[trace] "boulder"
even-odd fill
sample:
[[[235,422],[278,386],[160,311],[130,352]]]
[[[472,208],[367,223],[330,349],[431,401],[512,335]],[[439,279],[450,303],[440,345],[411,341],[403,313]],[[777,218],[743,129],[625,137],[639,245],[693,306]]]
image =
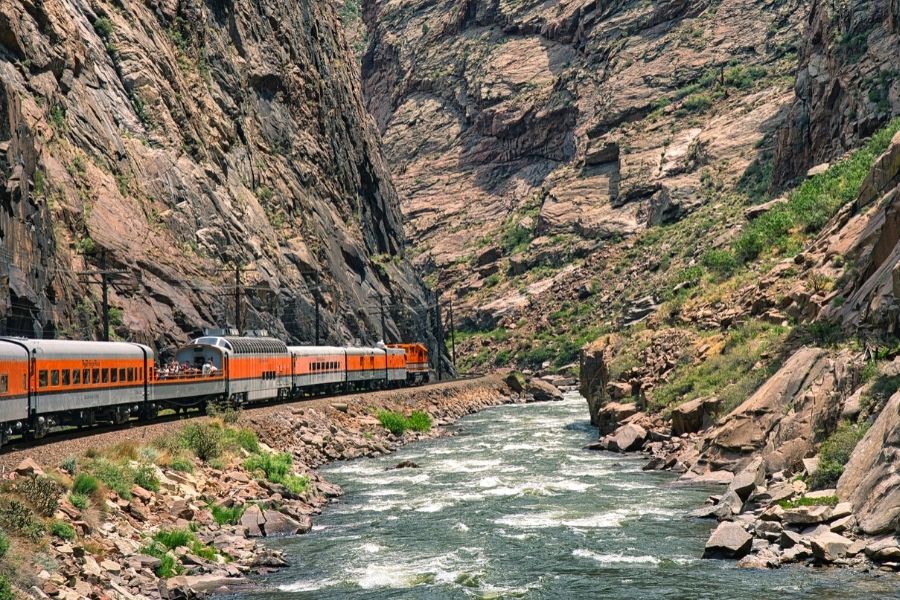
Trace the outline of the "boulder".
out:
[[[604,405],[599,409],[597,417],[597,423],[600,434],[610,433],[620,426],[621,422],[637,413],[639,408],[633,403],[621,403],[611,402]]]
[[[247,583],[245,579],[238,577],[230,577],[226,575],[212,574],[204,575],[181,575],[166,579],[159,579],[159,591],[162,598],[169,600],[192,600],[203,598],[212,593],[225,593],[236,586]]]
[[[847,555],[847,551],[853,542],[849,539],[842,536],[836,533],[830,531],[811,538],[810,543],[813,553],[818,560],[826,562],[833,562]]]
[[[606,389],[609,398],[614,402],[631,397],[632,388],[631,384],[619,381],[612,381],[607,384]]]
[[[712,533],[705,546],[703,558],[740,558],[748,554],[752,546],[752,536],[738,524],[724,520]]]
[[[539,378],[530,378],[525,385],[525,393],[533,396],[535,401],[541,402],[546,401],[555,401],[562,400],[563,396],[562,392],[557,388],[551,384]]]
[[[671,418],[672,434],[678,436],[685,434],[698,432],[710,425],[721,402],[715,397],[700,398],[686,402],[673,409]]]
[[[267,510],[262,513],[265,520],[263,526],[263,534],[267,537],[272,537],[292,535],[304,532],[304,527],[297,521],[281,512],[274,510]]]
[[[642,447],[648,436],[647,430],[640,426],[635,424],[627,424],[618,428],[611,436],[612,440],[615,444],[615,449],[621,452],[626,452],[639,450]]]
[[[833,512],[832,507],[823,505],[817,505],[815,506],[802,506],[785,510],[783,517],[783,521],[788,524],[797,525],[810,525],[823,523],[830,520]]]
[[[525,391],[525,389],[517,373],[509,373],[504,379],[504,381],[511,390],[516,393],[521,393]]]
[[[745,210],[744,215],[747,220],[753,220],[761,216],[776,207],[782,204],[786,204],[788,201],[786,197],[779,197],[770,201],[749,207]]]
[[[32,475],[36,476],[40,476],[44,475],[44,472],[35,460],[30,457],[25,457],[17,466],[15,470],[15,474],[22,476],[28,476]]]
[[[240,521],[240,526],[243,530],[246,537],[263,537],[265,533],[264,529],[265,519],[263,515],[263,511],[256,505],[250,505],[244,512]]]
[[[737,474],[729,485],[728,490],[734,492],[742,501],[746,501],[755,490],[759,486],[763,484],[765,480],[765,467],[761,458],[757,457],[741,471]]]
[[[395,469],[416,468],[420,468],[418,464],[410,460],[405,460],[400,462],[394,466],[388,469]]]
[[[900,528],[900,393],[896,393],[889,400],[863,438],[856,446],[837,484],[837,495],[851,504],[861,530],[870,535],[892,532]]]

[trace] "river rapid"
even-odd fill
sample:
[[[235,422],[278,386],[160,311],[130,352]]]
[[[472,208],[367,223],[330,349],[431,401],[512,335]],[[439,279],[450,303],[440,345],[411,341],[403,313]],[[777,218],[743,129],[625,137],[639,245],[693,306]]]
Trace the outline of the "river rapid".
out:
[[[259,581],[260,589],[240,596],[260,600],[323,598],[656,598],[765,599],[771,598],[864,599],[900,597],[896,576],[797,566],[770,571],[738,569],[734,562],[699,559],[713,522],[685,518],[713,490],[672,485],[673,474],[641,471],[643,459],[582,450],[597,434],[586,421],[587,405],[581,397],[570,393],[563,402],[496,407],[462,419],[453,427],[457,435],[411,445],[390,456],[334,464],[321,470],[328,479],[343,486],[345,495],[327,507],[310,534],[266,542],[284,551],[292,565]],[[418,469],[385,470],[403,460],[416,461]]]

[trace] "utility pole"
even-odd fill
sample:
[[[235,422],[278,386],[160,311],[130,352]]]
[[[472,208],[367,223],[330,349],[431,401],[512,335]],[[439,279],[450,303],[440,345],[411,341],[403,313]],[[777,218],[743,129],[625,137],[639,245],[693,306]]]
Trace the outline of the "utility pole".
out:
[[[320,290],[319,272],[316,270],[315,275],[316,288],[313,294],[315,303],[315,345],[320,345],[320,302],[319,298]]]
[[[449,321],[451,342],[452,360],[455,371],[456,368],[456,356],[455,335],[455,331],[453,311],[452,298],[448,298]]]
[[[435,295],[435,312],[437,331],[437,351],[436,355],[438,380],[441,381],[443,373],[442,362],[442,358],[444,349],[444,345],[442,325],[440,306],[440,300],[436,293]]]
[[[239,336],[241,331],[241,313],[240,309],[241,293],[241,268],[239,263],[235,262],[235,284],[234,296],[235,324]]]
[[[89,285],[101,285],[102,309],[102,330],[101,335],[102,341],[109,341],[109,312],[108,289],[111,278],[122,275],[128,274],[128,270],[111,270],[107,268],[107,253],[105,249],[101,251],[100,264],[100,270],[79,272],[79,274],[86,277],[99,276],[101,281],[96,281],[87,279],[82,282]]]
[[[379,292],[379,304],[381,323],[381,341],[385,343],[387,342],[385,335],[385,329],[386,331],[385,322],[385,315],[384,300],[383,295]]]

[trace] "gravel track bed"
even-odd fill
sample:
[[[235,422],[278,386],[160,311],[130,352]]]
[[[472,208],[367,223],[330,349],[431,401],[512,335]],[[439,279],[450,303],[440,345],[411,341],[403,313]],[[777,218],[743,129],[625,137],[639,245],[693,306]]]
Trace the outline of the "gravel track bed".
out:
[[[186,421],[203,416],[195,413],[181,419],[147,424],[134,423],[130,426],[100,433],[55,441],[48,440],[40,445],[22,449],[13,449],[0,455],[0,474],[12,470],[26,457],[31,457],[40,465],[55,465],[70,456],[80,455],[91,449],[100,449],[111,446],[126,440],[132,440],[140,444],[148,442],[162,435],[182,427]],[[373,404],[381,400],[412,401],[419,395],[439,390],[458,389],[462,390],[487,385],[496,385],[498,379],[495,375],[472,379],[466,379],[435,383],[412,388],[348,394],[269,405],[256,408],[244,409],[242,419],[256,419],[273,415],[299,407],[312,408],[341,403],[346,404],[361,402]]]

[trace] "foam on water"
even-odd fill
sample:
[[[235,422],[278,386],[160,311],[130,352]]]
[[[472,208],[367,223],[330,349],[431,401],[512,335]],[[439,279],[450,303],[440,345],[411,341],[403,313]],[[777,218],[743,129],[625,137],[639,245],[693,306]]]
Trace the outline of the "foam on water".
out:
[[[573,556],[580,558],[586,558],[602,564],[645,564],[658,565],[661,561],[657,558],[649,555],[637,556],[628,556],[620,554],[602,554],[586,549],[577,549],[572,552]]]

